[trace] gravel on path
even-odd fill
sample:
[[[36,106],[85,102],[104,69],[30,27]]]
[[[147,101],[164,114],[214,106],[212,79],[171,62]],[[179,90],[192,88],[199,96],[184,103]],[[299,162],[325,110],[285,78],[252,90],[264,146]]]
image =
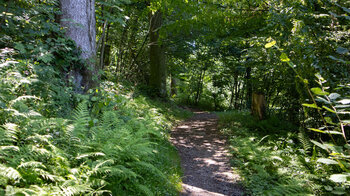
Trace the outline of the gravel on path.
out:
[[[220,196],[224,195],[233,196],[240,196],[245,194],[240,183],[240,176],[234,172],[230,165],[230,160],[228,151],[226,149],[226,141],[225,137],[219,133],[217,128],[218,118],[215,114],[211,114],[206,112],[200,112],[196,111],[194,116],[180,125],[171,132],[171,140],[178,150],[181,160],[181,164],[184,174],[181,196]]]

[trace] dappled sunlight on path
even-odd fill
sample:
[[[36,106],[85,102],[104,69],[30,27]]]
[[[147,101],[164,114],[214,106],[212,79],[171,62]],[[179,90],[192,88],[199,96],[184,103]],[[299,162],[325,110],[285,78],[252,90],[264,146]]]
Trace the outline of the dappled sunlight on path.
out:
[[[216,115],[203,112],[196,112],[194,117],[185,122],[172,131],[171,138],[172,143],[177,147],[181,158],[181,165],[184,171],[183,188],[181,195],[201,196],[236,195],[243,195],[243,191],[239,183],[239,176],[233,173],[233,171],[229,163],[229,155],[225,147],[226,139],[218,133],[217,126],[217,117]]]

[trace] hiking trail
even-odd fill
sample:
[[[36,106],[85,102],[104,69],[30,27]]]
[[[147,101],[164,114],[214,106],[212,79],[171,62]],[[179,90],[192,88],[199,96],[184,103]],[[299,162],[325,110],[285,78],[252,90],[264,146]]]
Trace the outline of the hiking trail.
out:
[[[239,182],[240,178],[238,174],[234,173],[230,165],[230,161],[229,154],[226,148],[226,138],[218,132],[217,126],[218,124],[218,118],[215,114],[199,111],[195,111],[193,117],[185,121],[174,129],[171,134],[171,142],[177,147],[181,160],[181,166],[184,173],[181,196],[223,196],[221,195],[238,196],[243,195],[244,192]]]

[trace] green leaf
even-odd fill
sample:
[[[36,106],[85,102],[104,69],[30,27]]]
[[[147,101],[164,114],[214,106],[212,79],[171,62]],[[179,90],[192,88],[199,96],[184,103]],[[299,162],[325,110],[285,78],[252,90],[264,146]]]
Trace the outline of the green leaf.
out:
[[[331,58],[333,60],[346,64],[347,62],[342,59],[338,58],[335,57],[330,55],[329,58]]]
[[[328,149],[325,145],[313,140],[310,140],[312,143],[321,148],[325,150],[329,150]]]
[[[331,100],[335,100],[341,96],[340,94],[336,93],[331,93],[329,96],[329,97]]]
[[[347,177],[350,175],[340,174],[334,174],[330,176],[330,180],[332,180],[334,182],[340,183],[347,182]]]
[[[273,47],[276,43],[276,41],[272,41],[272,42],[266,44],[265,47],[265,48],[269,48]]]
[[[322,106],[323,108],[332,113],[337,113],[335,111],[325,106]]]
[[[313,131],[322,133],[326,133],[326,132],[319,129],[312,128],[308,128],[308,129]]]
[[[349,104],[350,104],[350,99],[341,99],[343,100],[339,100],[338,103],[340,103],[344,105]]]
[[[342,123],[346,124],[350,124],[350,120],[342,120]]]
[[[331,104],[331,102],[330,102],[324,98],[323,98],[319,96],[318,95],[316,101],[325,103],[326,104]]]
[[[315,104],[307,104],[305,103],[301,105],[303,105],[303,106],[311,108],[320,109],[322,108],[320,108]]]
[[[290,60],[287,55],[288,54],[282,53],[280,57],[280,60],[284,62],[289,62]]]
[[[329,93],[325,91],[324,91],[321,89],[317,87],[316,88],[312,88],[311,90],[314,94],[319,95],[328,95]]]
[[[341,47],[338,47],[337,49],[337,53],[340,54],[345,54],[349,52],[349,50],[345,48]]]
[[[315,162],[323,163],[329,165],[334,164],[338,164],[338,162],[331,159],[325,158],[320,158]]]

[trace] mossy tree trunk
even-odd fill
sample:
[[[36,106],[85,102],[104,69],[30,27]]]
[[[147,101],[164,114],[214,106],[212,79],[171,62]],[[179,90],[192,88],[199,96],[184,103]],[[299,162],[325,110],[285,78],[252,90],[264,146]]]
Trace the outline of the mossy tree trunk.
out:
[[[74,67],[70,70],[69,76],[72,77],[76,90],[76,91],[81,92],[85,91],[88,89],[95,87],[98,79],[97,75],[96,60],[96,31],[95,8],[95,0],[60,0],[60,7],[62,14],[60,20],[60,25],[66,29],[66,36],[73,40],[81,51],[81,57],[86,61],[86,65],[80,68]]]

